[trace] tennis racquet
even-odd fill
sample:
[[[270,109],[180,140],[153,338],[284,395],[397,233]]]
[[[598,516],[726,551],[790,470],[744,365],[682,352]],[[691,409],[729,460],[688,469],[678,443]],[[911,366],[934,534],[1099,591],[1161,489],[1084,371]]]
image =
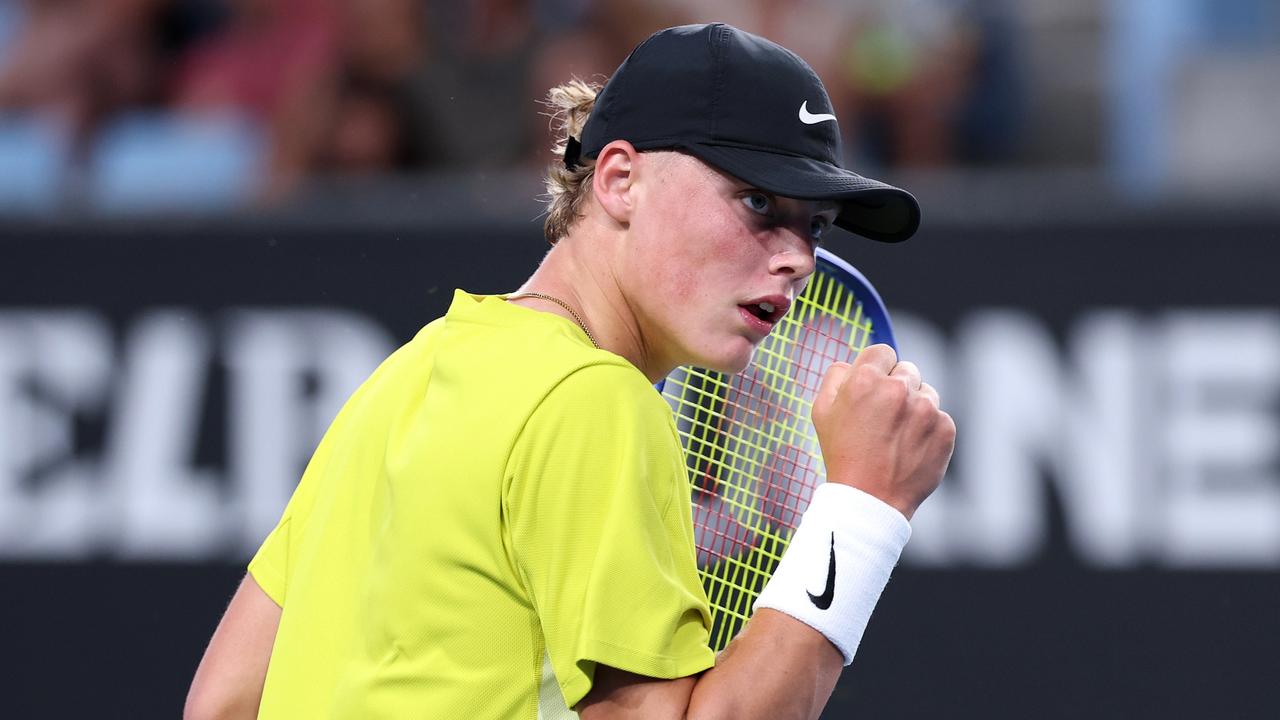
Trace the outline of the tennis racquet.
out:
[[[662,383],[662,393],[674,411],[692,486],[693,513],[698,569],[713,612],[711,647],[722,651],[748,620],[753,602],[776,567],[816,487],[825,481],[825,471],[810,411],[824,372],[835,361],[851,362],[864,347],[881,342],[896,347],[888,314],[877,292],[860,272],[830,252],[818,249],[816,272],[789,312],[755,350],[750,365],[735,376],[686,366],[675,369]]]

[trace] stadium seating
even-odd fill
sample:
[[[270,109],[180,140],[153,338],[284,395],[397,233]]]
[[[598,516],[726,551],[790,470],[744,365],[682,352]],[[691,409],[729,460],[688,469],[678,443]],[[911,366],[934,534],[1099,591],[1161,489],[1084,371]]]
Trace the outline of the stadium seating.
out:
[[[0,113],[0,180],[0,212],[45,212],[55,207],[62,198],[71,149],[70,137],[58,122],[34,114]]]
[[[267,146],[263,129],[238,115],[191,115],[137,112],[122,116],[109,123],[100,133],[91,157],[87,192],[90,204],[95,210],[113,213],[184,211],[202,212],[233,209],[250,202],[263,177]]]

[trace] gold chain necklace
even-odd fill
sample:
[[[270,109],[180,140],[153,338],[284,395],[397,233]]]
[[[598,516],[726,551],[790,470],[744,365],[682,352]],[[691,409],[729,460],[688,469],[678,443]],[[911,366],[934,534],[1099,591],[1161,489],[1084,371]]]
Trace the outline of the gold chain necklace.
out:
[[[527,292],[510,296],[504,298],[508,301],[530,298],[540,299],[552,302],[564,308],[571,316],[576,323],[584,332],[594,347],[600,348],[594,336],[578,313],[569,305],[564,301],[552,296],[546,294],[535,292]]]

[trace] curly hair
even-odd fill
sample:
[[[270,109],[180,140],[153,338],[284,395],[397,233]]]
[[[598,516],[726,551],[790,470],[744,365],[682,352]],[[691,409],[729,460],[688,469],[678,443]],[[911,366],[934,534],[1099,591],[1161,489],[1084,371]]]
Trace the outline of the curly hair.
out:
[[[583,216],[583,207],[590,192],[595,166],[594,158],[580,158],[575,168],[570,169],[558,161],[549,166],[544,181],[547,210],[544,226],[544,237],[553,245],[567,235],[574,223]],[[575,78],[568,82],[550,89],[544,102],[549,109],[555,140],[552,150],[556,158],[563,157],[568,139],[580,137],[583,128],[593,108],[600,86]]]

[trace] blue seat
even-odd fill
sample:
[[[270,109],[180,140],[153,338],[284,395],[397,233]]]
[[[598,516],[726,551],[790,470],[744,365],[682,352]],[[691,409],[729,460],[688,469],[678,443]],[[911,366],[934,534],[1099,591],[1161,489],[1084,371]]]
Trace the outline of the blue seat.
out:
[[[23,212],[46,212],[55,208],[61,199],[70,158],[71,144],[69,135],[59,122],[34,114],[0,113],[0,213]]]
[[[224,211],[244,206],[252,200],[265,175],[268,146],[264,129],[240,115],[197,115],[154,112],[126,114],[110,122],[100,133],[92,154],[87,189],[89,202],[95,210],[114,213]]]

